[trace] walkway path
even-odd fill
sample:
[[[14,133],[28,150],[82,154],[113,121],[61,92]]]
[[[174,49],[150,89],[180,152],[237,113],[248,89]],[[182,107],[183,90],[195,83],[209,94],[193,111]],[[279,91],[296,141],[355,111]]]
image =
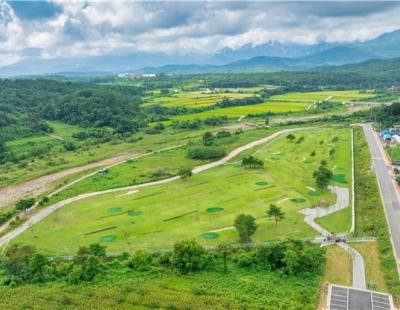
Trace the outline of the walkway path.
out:
[[[325,216],[341,210],[348,207],[350,202],[349,195],[349,189],[335,186],[330,186],[329,188],[333,193],[337,195],[337,200],[335,204],[329,207],[325,208],[324,207],[308,208],[298,211],[305,216],[304,221],[308,224],[314,229],[319,232],[322,236],[327,237],[333,234],[326,230],[316,223],[314,222],[315,218]],[[364,262],[363,258],[357,251],[350,247],[347,243],[340,242],[336,244],[344,250],[351,255],[353,263],[353,287],[360,289],[366,289],[365,270]]]
[[[142,188],[159,185],[171,182],[180,179],[179,175],[173,177],[153,182],[145,183],[137,185],[124,187],[89,193],[79,195],[54,204],[39,211],[23,223],[7,234],[0,238],[0,247],[7,243],[25,231],[33,225],[37,223],[55,211],[69,204],[86,198],[109,193],[136,190]],[[224,164],[242,152],[257,146],[268,142],[276,138],[285,133],[294,131],[308,129],[306,128],[295,128],[291,129],[285,129],[274,133],[264,138],[260,139],[239,147],[230,152],[227,156],[217,161],[199,166],[191,170],[194,174],[202,172]]]

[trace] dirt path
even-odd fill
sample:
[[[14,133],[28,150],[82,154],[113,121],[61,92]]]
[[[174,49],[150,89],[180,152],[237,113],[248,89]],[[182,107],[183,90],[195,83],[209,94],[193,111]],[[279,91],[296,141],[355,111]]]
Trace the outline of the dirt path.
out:
[[[54,204],[39,211],[28,219],[28,220],[7,234],[0,238],[0,247],[4,245],[25,231],[33,225],[39,222],[50,214],[66,205],[82,199],[104,194],[125,191],[132,191],[147,187],[160,185],[181,179],[178,175],[170,178],[158,181],[136,185],[102,191],[83,194],[65,200]],[[274,133],[264,138],[252,142],[237,148],[232,151],[226,156],[218,161],[202,165],[197,167],[192,170],[194,174],[202,172],[224,164],[240,153],[253,147],[270,141],[278,137],[283,134],[288,132],[307,129],[308,128],[295,128],[293,129],[285,129]]]
[[[0,189],[0,208],[10,204],[18,200],[28,196],[37,196],[48,191],[52,183],[70,175],[84,171],[89,169],[111,165],[120,162],[137,155],[138,154],[126,153],[117,156],[100,161],[91,163],[89,164],[71,168],[55,173],[40,177],[39,178],[15,185],[11,185],[1,188]]]

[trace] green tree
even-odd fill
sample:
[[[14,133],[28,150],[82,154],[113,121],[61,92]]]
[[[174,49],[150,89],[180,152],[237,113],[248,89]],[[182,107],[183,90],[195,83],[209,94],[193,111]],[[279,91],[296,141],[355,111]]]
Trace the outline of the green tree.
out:
[[[265,119],[265,125],[268,126],[269,124],[269,119],[267,116]]]
[[[273,204],[271,204],[269,208],[266,212],[268,217],[273,218],[275,222],[275,226],[277,227],[277,225],[278,221],[282,221],[285,217],[285,213],[283,212],[281,208]]]
[[[185,240],[174,244],[172,259],[172,266],[177,269],[180,273],[184,274],[201,270],[205,268],[206,264],[206,253],[205,249],[194,240]]]
[[[223,261],[223,269],[224,273],[227,273],[228,271],[228,256],[230,249],[230,247],[226,244],[220,244],[218,247],[218,252],[222,255]]]
[[[235,219],[234,223],[234,227],[238,230],[239,236],[239,242],[244,243],[252,242],[251,241],[251,237],[255,232],[257,229],[257,225],[255,221],[255,219],[252,215],[240,214]]]
[[[296,139],[295,135],[294,135],[291,133],[287,135],[286,138],[291,142]]]
[[[332,171],[329,170],[326,165],[326,162],[322,161],[318,169],[319,170],[313,171],[313,176],[316,182],[317,187],[322,190],[326,190],[329,183],[333,176],[333,175]]]
[[[4,163],[6,161],[7,155],[7,148],[4,140],[0,137],[0,163]]]
[[[19,200],[16,204],[16,208],[18,211],[22,211],[27,209],[31,207],[35,204],[35,199],[33,198],[28,198],[30,199],[25,199]]]
[[[242,161],[241,165],[247,168],[260,168],[264,166],[264,162],[261,160],[251,155],[248,156],[243,158]]]
[[[214,137],[212,133],[211,132],[208,132],[204,133],[204,134],[202,138],[204,147],[205,146],[209,146],[212,145],[213,141],[214,141]]]
[[[335,155],[336,151],[333,147],[331,150],[330,148],[329,155],[332,157]]]
[[[186,181],[189,177],[191,177],[193,173],[192,172],[191,168],[187,167],[183,167],[185,168],[181,168],[178,172],[179,177],[180,176],[182,180]]]

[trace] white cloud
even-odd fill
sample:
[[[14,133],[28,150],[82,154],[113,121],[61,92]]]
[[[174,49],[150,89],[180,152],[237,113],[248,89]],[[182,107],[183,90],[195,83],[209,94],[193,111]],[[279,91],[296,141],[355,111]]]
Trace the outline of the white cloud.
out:
[[[45,58],[75,56],[99,55],[112,52],[161,52],[181,54],[190,53],[213,53],[226,47],[235,49],[247,44],[258,45],[271,41],[312,44],[322,41],[333,42],[344,42],[370,39],[384,32],[400,28],[400,6],[396,3],[388,4],[366,3],[362,4],[346,3],[319,3],[233,2],[142,2],[132,1],[88,2],[65,0],[52,0],[62,8],[61,12],[47,19],[28,20],[18,17],[4,0],[0,0],[0,58],[4,58],[1,63],[8,63],[27,57],[26,50],[33,49]]]

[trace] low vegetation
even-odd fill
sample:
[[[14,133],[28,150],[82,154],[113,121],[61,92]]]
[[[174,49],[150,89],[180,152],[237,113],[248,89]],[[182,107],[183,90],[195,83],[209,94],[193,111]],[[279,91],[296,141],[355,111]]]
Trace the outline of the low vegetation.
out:
[[[368,147],[362,129],[358,127],[354,128],[355,154],[355,171],[356,207],[355,205],[356,214],[355,233],[359,236],[372,236],[378,238],[377,244],[381,265],[380,267],[384,276],[386,285],[390,293],[394,296],[397,301],[400,297],[400,282],[396,271],[397,269],[396,262],[393,255],[393,251],[383,208],[376,178],[371,169],[371,159]]]

